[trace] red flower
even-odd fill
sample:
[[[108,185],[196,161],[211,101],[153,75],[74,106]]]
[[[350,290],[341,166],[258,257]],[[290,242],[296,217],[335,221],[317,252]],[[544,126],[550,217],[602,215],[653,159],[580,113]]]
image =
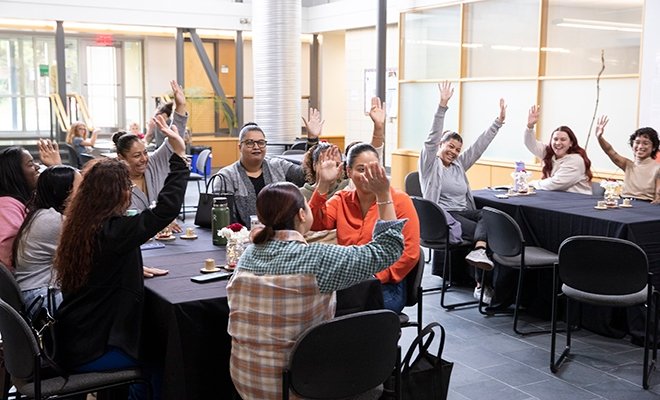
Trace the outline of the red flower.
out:
[[[239,232],[245,227],[239,223],[234,223],[229,225],[226,227],[234,232]]]

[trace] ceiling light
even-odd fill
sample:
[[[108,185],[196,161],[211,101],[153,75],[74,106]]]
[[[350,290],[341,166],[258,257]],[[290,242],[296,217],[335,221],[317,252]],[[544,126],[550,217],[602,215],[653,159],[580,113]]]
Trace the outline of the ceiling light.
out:
[[[566,18],[562,18],[555,21],[555,25],[563,27],[567,27],[600,30],[629,32],[641,32],[642,28],[641,24],[628,23],[609,21]]]

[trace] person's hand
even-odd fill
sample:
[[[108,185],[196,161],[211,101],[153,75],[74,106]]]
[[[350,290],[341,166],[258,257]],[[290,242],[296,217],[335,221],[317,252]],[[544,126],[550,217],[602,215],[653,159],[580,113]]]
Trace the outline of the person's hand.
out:
[[[389,198],[390,181],[387,177],[384,167],[377,161],[373,161],[365,165],[365,170],[363,174],[358,175],[358,179],[362,182],[366,189],[376,194],[377,200],[382,202],[384,198]]]
[[[445,81],[437,85],[439,86],[440,94],[440,105],[444,107],[447,107],[448,102],[453,95],[454,91],[449,81]]]
[[[162,113],[153,118],[156,124],[160,130],[167,138],[174,152],[180,156],[181,158],[185,158],[185,143],[178,133],[177,126],[173,125],[169,128]]]
[[[530,109],[528,115],[528,119],[527,128],[532,130],[538,121],[540,113],[540,106],[538,105],[533,105]]]
[[[158,268],[143,266],[143,274],[144,278],[151,278],[157,276],[162,276],[167,274],[170,272],[167,270]]]
[[[331,148],[319,155],[319,159],[316,170],[317,174],[317,184],[318,182],[317,190],[321,193],[327,193],[331,185],[341,176],[343,164],[337,160],[338,149],[333,149]]]
[[[62,163],[58,145],[56,142],[52,142],[48,139],[39,139],[37,144],[39,153],[39,157],[42,163],[47,166],[61,165]]]
[[[321,120],[319,109],[311,108],[309,110],[309,119],[302,118],[306,128],[308,138],[315,139],[319,137],[322,131],[324,120]]]
[[[101,131],[101,130],[97,128],[95,129],[94,129],[91,135],[93,137],[97,137],[98,135]]]
[[[340,175],[341,173],[341,168],[342,160],[341,153],[336,145],[331,145],[331,146],[323,150],[319,153],[319,157],[314,167],[316,174],[316,181],[318,182],[321,180],[320,173],[321,168],[324,161],[331,160],[335,162],[335,164],[340,165]],[[328,164],[329,166],[332,164]],[[336,178],[339,179],[339,177]]]
[[[371,107],[369,113],[369,115],[373,122],[375,126],[384,126],[386,117],[386,113],[384,108],[384,104],[381,101],[379,97],[372,97],[371,102]]]
[[[498,120],[500,124],[503,124],[505,122],[506,114],[506,109],[507,107],[504,99],[502,97],[499,101],[500,112],[498,117],[497,120]]]
[[[606,115],[602,115],[598,120],[597,122],[596,129],[595,133],[597,138],[601,138],[603,136],[605,127],[609,121],[608,117]]]
[[[174,221],[168,225],[168,229],[169,229],[174,233],[182,233],[183,231],[182,227],[175,221]]]
[[[175,80],[171,80],[170,83],[173,94],[175,106],[175,111],[180,114],[185,114],[186,110],[186,99],[182,88]]]

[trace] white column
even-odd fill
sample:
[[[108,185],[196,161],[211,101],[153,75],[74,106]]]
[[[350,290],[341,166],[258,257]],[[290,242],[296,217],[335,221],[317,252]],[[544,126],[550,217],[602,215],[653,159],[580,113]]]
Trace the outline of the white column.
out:
[[[639,120],[639,127],[650,126],[657,130],[660,130],[660,24],[657,23],[657,19],[660,14],[660,1],[647,0],[645,6],[645,13],[643,20],[642,55],[640,77]]]

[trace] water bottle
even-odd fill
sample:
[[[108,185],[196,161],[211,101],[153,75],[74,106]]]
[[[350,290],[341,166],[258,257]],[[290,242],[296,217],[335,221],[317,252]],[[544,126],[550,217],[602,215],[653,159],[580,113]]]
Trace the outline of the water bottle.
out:
[[[230,224],[230,212],[228,206],[228,202],[226,197],[217,197],[213,199],[212,218],[212,229],[213,245],[220,246],[225,246],[228,240],[219,234],[219,230],[226,227]]]

